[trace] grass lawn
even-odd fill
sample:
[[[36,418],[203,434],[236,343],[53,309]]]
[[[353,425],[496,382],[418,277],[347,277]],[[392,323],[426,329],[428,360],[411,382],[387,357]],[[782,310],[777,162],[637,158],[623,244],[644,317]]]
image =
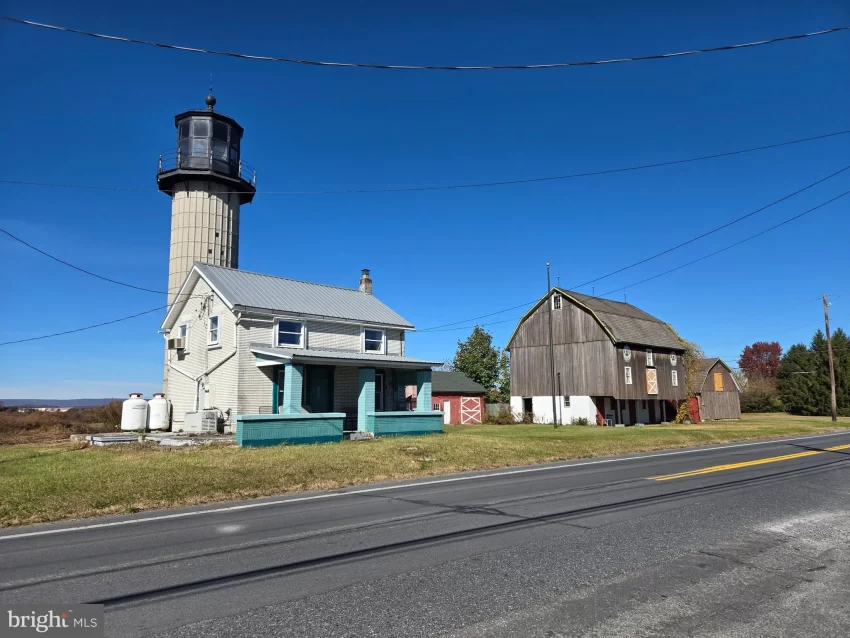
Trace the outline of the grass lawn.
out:
[[[331,489],[355,484],[460,471],[637,452],[828,431],[837,427],[826,418],[779,415],[746,415],[742,421],[682,426],[678,425],[619,428],[565,426],[558,429],[542,425],[482,426],[448,426],[443,436],[390,438],[367,442],[248,449],[222,446],[167,450],[142,445],[87,448],[77,443],[12,445],[0,449],[0,527],[241,498],[312,489]],[[838,428],[850,428],[850,418],[839,419]]]

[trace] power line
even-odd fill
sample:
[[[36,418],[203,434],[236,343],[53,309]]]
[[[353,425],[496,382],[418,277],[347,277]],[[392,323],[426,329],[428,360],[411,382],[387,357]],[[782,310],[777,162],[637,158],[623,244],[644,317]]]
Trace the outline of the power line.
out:
[[[114,284],[145,292],[160,294],[167,294],[167,291],[155,290],[146,288],[130,284],[106,277],[80,267],[57,257],[44,251],[16,236],[1,227],[0,232],[6,235],[12,239],[22,244],[46,257],[73,269],[101,280]]]
[[[683,247],[722,230],[740,222],[820,184],[850,169],[850,164],[841,169],[794,192],[789,194],[762,207],[706,232],[681,243],[668,249],[624,267],[601,276],[574,287],[579,288],[586,286],[624,271],[643,264]]]
[[[797,190],[743,216],[715,228],[700,235],[658,253],[652,256],[578,285],[572,286],[566,290],[574,290],[591,284],[600,280],[625,271],[669,253],[754,215],[791,198],[850,169],[849,165],[802,188]],[[418,332],[431,332],[459,324],[486,318],[524,307],[537,302],[539,298],[527,302],[483,315],[419,330]],[[631,286],[626,286],[616,291],[624,290]]]
[[[653,276],[608,292],[602,294],[603,297],[652,280],[702,261],[767,233],[819,209],[849,194],[850,190],[845,192],[812,208],[764,230],[709,254]]]
[[[402,65],[352,62],[338,62],[249,54],[170,44],[120,36],[101,34],[67,27],[36,22],[8,16],[0,16],[4,20],[14,23],[124,43],[132,43],[166,49],[231,57],[250,60],[330,67],[351,67],[375,69],[463,71],[486,70],[523,70],[606,65],[641,61],[656,60],[757,47],[771,44],[820,36],[850,29],[850,26],[841,26],[818,31],[744,43],[669,53],[590,61],[579,61],[522,65],[518,64],[502,65],[453,66],[443,65]]]
[[[10,345],[56,337],[65,335],[89,330],[125,321],[168,308],[168,306],[161,306],[156,308],[151,309],[125,317],[66,331],[17,340],[12,341],[0,342],[0,346]]]
[[[332,189],[305,191],[209,191],[210,194],[249,193],[292,196],[396,193],[469,189],[564,180],[628,172],[690,163],[739,155],[809,142],[849,134],[850,129],[825,134],[743,149],[701,156],[640,165],[569,174],[497,181],[428,186],[369,189]],[[1,179],[0,183],[31,186],[116,191],[143,192],[159,192],[159,189],[47,182]]]

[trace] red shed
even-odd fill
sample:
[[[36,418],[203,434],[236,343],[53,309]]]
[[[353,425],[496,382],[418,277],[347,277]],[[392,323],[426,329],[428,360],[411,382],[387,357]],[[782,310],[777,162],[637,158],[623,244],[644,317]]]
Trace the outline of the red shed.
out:
[[[432,409],[444,411],[444,423],[461,424],[482,424],[485,408],[485,401],[486,389],[460,372],[448,372],[434,371],[432,375]],[[415,386],[412,386],[413,396],[408,391],[408,396],[412,398],[415,407]]]

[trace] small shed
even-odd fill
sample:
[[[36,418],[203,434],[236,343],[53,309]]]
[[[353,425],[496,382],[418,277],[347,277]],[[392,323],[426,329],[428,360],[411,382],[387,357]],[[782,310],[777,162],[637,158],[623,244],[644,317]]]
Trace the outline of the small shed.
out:
[[[728,365],[719,358],[708,358],[700,361],[700,378],[702,382],[699,387],[699,412],[700,420],[730,419],[740,419],[741,415],[740,402],[740,389]]]
[[[482,386],[465,375],[461,372],[433,371],[432,376],[432,392],[431,401],[432,405],[429,409],[444,411],[444,424],[478,424],[482,423],[485,410],[485,403],[486,389]],[[408,391],[408,398],[415,404],[415,390],[412,386]]]

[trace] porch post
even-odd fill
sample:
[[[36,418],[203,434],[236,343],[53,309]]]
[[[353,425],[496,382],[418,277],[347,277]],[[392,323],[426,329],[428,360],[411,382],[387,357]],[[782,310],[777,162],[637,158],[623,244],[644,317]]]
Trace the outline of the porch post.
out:
[[[432,404],[432,398],[431,369],[426,370],[421,370],[417,371],[417,396],[416,411],[431,411],[433,407]]]
[[[303,366],[298,364],[286,363],[285,368],[283,396],[283,401],[280,412],[284,414],[296,414],[301,413],[301,408],[303,376]]]
[[[375,368],[359,368],[358,375],[358,406],[357,429],[360,432],[374,432],[374,417],[368,417],[366,413],[375,411]]]

